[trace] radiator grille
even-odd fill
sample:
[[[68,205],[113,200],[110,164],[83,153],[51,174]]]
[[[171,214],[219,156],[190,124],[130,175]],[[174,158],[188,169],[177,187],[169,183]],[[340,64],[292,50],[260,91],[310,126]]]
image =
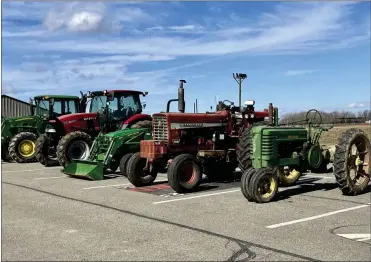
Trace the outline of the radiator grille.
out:
[[[267,135],[263,134],[262,137],[262,149],[261,147],[262,152],[262,156],[271,156],[273,153],[273,136],[271,135]]]
[[[168,139],[168,128],[166,116],[154,116],[153,119],[153,136],[154,140],[163,141],[167,141]]]

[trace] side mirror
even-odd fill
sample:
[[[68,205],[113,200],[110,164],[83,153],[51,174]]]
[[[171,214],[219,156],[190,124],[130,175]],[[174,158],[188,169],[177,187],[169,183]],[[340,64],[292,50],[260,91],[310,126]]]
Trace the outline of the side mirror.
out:
[[[148,94],[148,92],[146,90],[143,94],[143,96],[147,96]]]
[[[146,103],[144,101],[142,104],[143,109],[147,108],[146,107]]]

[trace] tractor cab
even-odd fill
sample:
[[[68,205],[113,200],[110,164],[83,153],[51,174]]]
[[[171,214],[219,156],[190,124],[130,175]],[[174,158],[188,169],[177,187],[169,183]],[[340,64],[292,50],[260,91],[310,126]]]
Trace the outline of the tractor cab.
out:
[[[81,109],[80,106],[79,97],[75,96],[50,95],[44,95],[42,96],[37,96],[33,98],[34,106],[31,102],[31,111],[33,115],[42,117],[43,120],[50,120],[55,119],[60,116],[70,114],[79,113]]]
[[[140,95],[146,96],[149,93],[144,92],[129,90],[109,90],[107,91],[96,91],[88,93],[89,102],[87,102],[86,111],[89,112],[97,112],[99,115],[100,122],[104,121],[107,125],[109,122],[108,128],[108,132],[116,130],[123,125],[124,121],[136,115],[141,114],[145,106],[141,102]],[[108,119],[104,118],[108,116]]]

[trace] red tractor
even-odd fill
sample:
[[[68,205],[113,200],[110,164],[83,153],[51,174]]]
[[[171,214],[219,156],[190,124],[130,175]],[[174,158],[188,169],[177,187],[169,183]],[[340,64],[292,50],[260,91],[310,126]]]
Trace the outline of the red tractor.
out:
[[[61,116],[54,120],[49,121],[45,134],[39,137],[36,144],[36,157],[41,164],[47,166],[59,164],[65,166],[73,159],[79,159],[83,160],[87,158],[92,145],[92,141],[99,133],[106,115],[108,115],[109,122],[105,123],[107,127],[108,132],[126,128],[151,126],[151,116],[146,114],[142,114],[143,106],[140,99],[140,95],[146,96],[149,93],[130,90],[109,90],[107,91],[100,91],[90,92],[82,96],[80,104],[85,107],[85,113],[70,114]],[[52,101],[50,107],[54,106]],[[109,105],[106,103],[110,101]]]
[[[234,106],[233,102],[226,100],[218,104],[216,112],[196,113],[184,113],[185,109],[184,92],[183,86],[184,80],[180,80],[180,85],[178,93],[178,99],[169,100],[167,112],[153,114],[152,126],[153,140],[141,140],[140,145],[140,151],[132,156],[127,163],[127,172],[129,181],[135,186],[144,186],[152,184],[156,178],[159,171],[166,170],[169,184],[176,192],[181,193],[191,191],[201,183],[203,172],[211,180],[219,180],[231,178],[238,165],[243,172],[247,153],[237,145],[245,143],[241,139],[246,137],[246,133],[254,123],[264,122],[267,118],[272,125],[274,108],[271,103],[264,111],[255,111],[254,107],[255,101],[246,101],[246,107]],[[173,101],[178,101],[178,109],[181,113],[169,113],[169,104]]]

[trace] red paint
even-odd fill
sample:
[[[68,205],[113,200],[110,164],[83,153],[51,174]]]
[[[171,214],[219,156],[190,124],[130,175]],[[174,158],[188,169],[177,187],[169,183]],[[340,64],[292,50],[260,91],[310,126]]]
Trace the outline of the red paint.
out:
[[[136,121],[147,120],[152,121],[152,117],[150,115],[146,114],[137,114],[135,115],[134,115],[128,119],[124,121],[124,124],[128,124],[126,125],[133,123],[138,122]]]
[[[87,120],[83,120],[86,118],[90,118],[95,117],[94,122],[94,124],[95,130],[99,131],[100,127],[99,126],[98,118],[98,113],[78,113],[74,114],[71,114],[58,117],[59,120],[63,123],[64,127],[66,133],[68,133],[81,130],[88,128],[88,124]]]

